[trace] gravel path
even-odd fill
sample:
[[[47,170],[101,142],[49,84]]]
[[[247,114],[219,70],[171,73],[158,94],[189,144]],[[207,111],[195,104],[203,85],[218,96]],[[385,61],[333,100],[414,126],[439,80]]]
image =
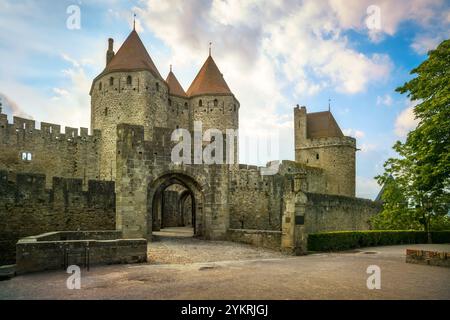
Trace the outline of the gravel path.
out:
[[[162,232],[155,232],[155,238],[153,242],[149,243],[148,248],[148,256],[150,264],[184,264],[204,262],[230,261],[241,260],[268,259],[286,257],[286,255],[276,251],[262,248],[258,248],[250,245],[223,241],[207,241],[189,237],[183,232],[177,236],[173,229]]]
[[[68,290],[65,284],[69,275],[63,270],[58,270],[19,276],[8,281],[0,281],[0,300],[5,299],[156,299],[160,300],[177,299],[364,299],[450,299],[450,268],[405,263],[405,249],[410,248],[424,248],[418,245],[367,248],[339,253],[324,253],[298,257],[284,257],[272,259],[239,260],[180,264],[180,261],[186,261],[186,251],[199,253],[189,260],[201,259],[211,261],[216,259],[225,260],[256,257],[273,257],[273,252],[249,248],[244,245],[213,242],[207,244],[195,239],[173,240],[152,243],[153,248],[159,247],[163,250],[172,250],[173,259],[167,259],[171,264],[114,265],[93,267],[89,272],[82,269],[81,290]],[[381,273],[381,290],[371,290],[367,289],[367,268],[372,265],[380,266]],[[446,245],[436,246],[432,249],[445,250]],[[181,241],[180,248],[173,247]]]

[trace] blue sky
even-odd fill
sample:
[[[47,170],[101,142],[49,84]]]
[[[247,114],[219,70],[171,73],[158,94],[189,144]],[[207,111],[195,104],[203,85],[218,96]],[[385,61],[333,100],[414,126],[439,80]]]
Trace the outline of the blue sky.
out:
[[[213,55],[227,82],[241,103],[240,124],[243,135],[257,133],[263,135],[277,133],[280,143],[278,159],[293,159],[293,107],[297,104],[307,106],[309,112],[326,110],[330,98],[332,112],[345,133],[357,137],[359,149],[357,157],[357,195],[374,199],[379,189],[373,177],[382,172],[382,164],[392,153],[391,148],[395,141],[403,138],[417,124],[411,111],[412,103],[404,96],[395,93],[395,88],[411,78],[409,71],[426,59],[426,53],[444,39],[449,38],[450,22],[450,6],[448,1],[439,0],[383,1],[349,0],[308,1],[288,0],[191,0],[146,0],[126,1],[110,0],[60,1],[0,0],[0,93],[5,111],[12,120],[12,114],[74,127],[89,127],[90,102],[89,91],[92,79],[104,69],[107,38],[114,38],[116,51],[131,30],[133,12],[137,13],[137,30],[162,75],[167,76],[170,63],[186,91],[207,56],[209,42],[213,41]],[[71,4],[80,7],[81,29],[67,29],[67,9]],[[374,27],[366,22],[375,17],[368,8],[371,4],[379,8],[379,24]],[[248,160],[262,164],[272,159]]]

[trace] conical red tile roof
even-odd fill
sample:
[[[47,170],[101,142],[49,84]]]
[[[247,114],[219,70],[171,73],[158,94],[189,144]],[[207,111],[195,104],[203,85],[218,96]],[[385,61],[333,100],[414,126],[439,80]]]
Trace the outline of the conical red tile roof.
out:
[[[185,98],[187,95],[179,82],[175,75],[171,70],[168,75],[166,81],[167,85],[168,83],[169,90],[169,94]]]
[[[139,36],[135,30],[133,30],[113,58],[108,64],[102,74],[103,75],[115,71],[129,71],[148,70],[156,77],[163,80],[159,72],[147,51]]]
[[[224,79],[222,74],[211,56],[209,56],[197,75],[187,92],[188,97],[209,94],[228,94],[232,95],[232,93]]]

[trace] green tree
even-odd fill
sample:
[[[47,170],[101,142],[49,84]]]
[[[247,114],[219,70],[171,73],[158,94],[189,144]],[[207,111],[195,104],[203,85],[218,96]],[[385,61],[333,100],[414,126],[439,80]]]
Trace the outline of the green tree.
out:
[[[400,158],[389,158],[384,165],[385,171],[383,175],[377,177],[379,183],[386,186],[382,198],[384,205],[383,212],[374,219],[374,224],[388,229],[400,225],[410,225],[411,229],[420,224],[425,231],[429,231],[431,226],[435,226],[437,221],[449,221],[445,216],[449,213],[450,193],[450,61],[450,40],[444,40],[435,50],[428,52],[428,59],[410,73],[417,76],[397,89],[402,94],[407,94],[411,101],[415,101],[414,113],[419,122],[417,128],[409,133],[404,143],[397,141],[393,148],[398,154]]]

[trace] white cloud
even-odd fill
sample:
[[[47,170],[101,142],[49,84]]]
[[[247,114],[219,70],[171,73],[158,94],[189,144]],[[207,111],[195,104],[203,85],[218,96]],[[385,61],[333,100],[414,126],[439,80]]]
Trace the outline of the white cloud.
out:
[[[293,134],[286,121],[292,121],[290,116],[295,102],[329,89],[346,94],[355,94],[365,91],[370,84],[388,79],[392,65],[388,55],[378,54],[365,55],[352,48],[347,38],[342,35],[342,29],[334,11],[323,3],[309,0],[301,3],[294,0],[281,1],[195,0],[191,1],[175,0],[157,2],[144,0],[135,9],[144,26],[165,43],[171,50],[171,56],[166,59],[176,66],[176,72],[182,83],[189,84],[193,77],[188,71],[193,65],[199,68],[206,55],[209,41],[213,41],[213,55],[226,80],[241,103],[240,122],[241,130],[261,130],[261,128],[284,131],[283,141],[290,141]],[[286,87],[293,87],[294,91],[290,102],[282,93]],[[283,152],[293,158],[293,145],[285,145]]]
[[[363,198],[374,199],[377,195],[381,189],[377,182],[374,178],[363,177],[361,176],[357,176],[356,181],[357,197]]]
[[[419,35],[415,37],[411,46],[416,53],[421,54],[421,55],[426,54],[431,50],[436,48],[444,39],[450,35],[446,34],[448,35],[440,34],[436,35],[432,35],[426,34],[428,35]]]
[[[369,143],[363,143],[363,144],[359,146],[359,150],[360,149],[362,153],[366,153],[371,152],[378,150],[378,146],[377,144]]]
[[[354,137],[358,139],[365,137],[365,132],[364,132],[360,130],[354,129],[348,128],[350,129],[344,129],[343,131],[344,135]]]
[[[377,96],[377,100],[376,104],[379,105],[391,106],[393,104],[393,100],[391,96],[392,95],[387,94],[383,96]]]
[[[68,96],[69,94],[69,92],[67,90],[59,88],[53,88],[54,93],[59,97],[60,96]]]
[[[444,22],[446,17],[449,13],[449,9],[444,0],[379,0],[375,1],[371,0],[330,0],[329,2],[331,7],[335,12],[341,27],[347,29],[354,29],[369,32],[369,35],[374,42],[380,41],[380,37],[384,34],[392,36],[397,32],[400,23],[408,20],[413,21],[422,26],[431,27],[435,20]],[[367,15],[367,8],[372,5],[379,6],[381,22],[379,31],[369,31],[365,22]]]
[[[7,81],[0,81],[0,85],[12,98],[1,95],[6,106],[6,111],[11,115],[31,118],[29,114],[40,115],[36,120],[55,123],[75,127],[86,127],[90,122],[90,100],[89,93],[91,80],[86,74],[81,62],[74,60],[66,59],[61,56],[63,60],[70,62],[71,67],[61,71],[66,80],[64,87],[56,87],[52,89],[53,96],[49,97],[45,94],[38,91],[31,87],[22,84],[13,80]],[[38,114],[35,110],[39,110]]]
[[[2,109],[2,113],[7,114],[13,115],[25,118],[32,119],[32,117],[23,110],[22,109],[18,104],[5,94],[4,94],[0,92],[0,101],[1,105],[0,108]]]
[[[198,57],[204,55],[209,41],[214,41],[214,57],[238,63],[234,67],[242,68],[244,72],[257,68],[259,63],[269,62],[273,67],[270,71],[279,73],[279,78],[285,79],[296,88],[297,96],[316,94],[325,88],[333,88],[338,91],[351,94],[364,91],[370,82],[383,80],[388,76],[392,65],[388,56],[379,54],[368,56],[352,49],[346,37],[342,36],[339,23],[330,7],[316,1],[306,1],[300,4],[296,1],[286,1],[281,4],[277,1],[239,1],[235,0],[191,1],[172,0],[162,2],[142,1],[138,11],[143,23],[172,49],[172,60],[174,64],[184,66],[197,63]],[[252,75],[246,75],[247,80]],[[262,81],[258,79],[260,87]]]
[[[417,127],[419,121],[416,118],[414,114],[414,108],[413,106],[409,106],[398,115],[395,122],[395,130],[394,130],[396,135],[403,138],[406,137],[409,132]]]

